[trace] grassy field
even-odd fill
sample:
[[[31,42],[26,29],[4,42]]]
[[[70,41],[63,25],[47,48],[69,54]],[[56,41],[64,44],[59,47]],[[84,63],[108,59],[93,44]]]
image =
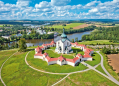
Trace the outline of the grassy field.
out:
[[[27,66],[24,60],[25,60],[25,57],[27,52],[23,53],[19,53],[19,52],[17,53],[6,62],[3,68],[2,72],[2,76],[3,80],[7,86],[50,86],[64,77],[66,75],[55,75],[47,74],[39,72],[36,71],[32,69]]]
[[[84,23],[71,23],[65,26],[59,25],[54,25],[51,27],[48,28],[63,28],[64,27],[66,29],[70,29],[72,26],[72,28],[78,26],[83,25],[81,24],[86,24]]]
[[[34,57],[35,51],[31,51],[28,56],[27,59],[28,63],[34,67],[38,69],[47,71],[57,73],[67,73],[77,71],[83,70],[88,68],[80,63],[78,66],[74,67],[73,67],[69,65],[63,65],[61,66],[57,64],[52,65],[48,65],[47,62],[40,59],[34,59]]]
[[[94,41],[89,41],[77,42],[80,44],[90,45],[93,44],[97,45],[97,43],[102,45],[107,44],[107,45],[112,44],[119,44],[117,43],[113,43],[108,41],[110,40],[92,40]]]
[[[8,59],[6,58],[10,58],[8,57],[11,56],[14,52],[15,54],[16,50],[10,50],[12,51],[9,50],[7,51],[0,51],[0,67],[1,67],[4,61]],[[1,84],[1,79],[0,81],[0,86],[3,86],[2,82]]]
[[[89,70],[89,71],[81,73],[72,74],[70,75],[64,80],[55,86],[118,86],[116,84],[104,77],[98,73],[92,70]]]
[[[116,79],[119,81],[119,77],[116,73],[116,72],[112,70],[108,64],[108,61],[106,60],[108,60],[106,56],[101,52],[100,52],[103,57],[104,61],[103,62],[104,66],[109,73]]]
[[[3,25],[1,24],[0,24],[0,27],[3,27],[4,23]],[[9,25],[11,26],[12,26],[14,25]],[[8,25],[10,24],[6,24]]]
[[[94,66],[100,63],[101,59],[100,55],[98,53],[94,52],[93,56],[92,54],[93,60],[94,61],[84,61],[87,63],[92,66]]]
[[[105,74],[106,75],[107,75],[102,68],[100,64],[96,69],[101,72]]]

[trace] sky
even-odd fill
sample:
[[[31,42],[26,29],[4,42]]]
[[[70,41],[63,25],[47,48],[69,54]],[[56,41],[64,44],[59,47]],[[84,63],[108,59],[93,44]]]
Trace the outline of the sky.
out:
[[[20,20],[24,19],[37,20],[72,20],[89,19],[119,19],[119,0],[0,0],[0,20]]]

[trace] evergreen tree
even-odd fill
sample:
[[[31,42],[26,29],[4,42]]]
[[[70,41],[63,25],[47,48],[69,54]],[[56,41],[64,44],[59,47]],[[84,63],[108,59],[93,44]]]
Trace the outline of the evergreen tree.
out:
[[[22,52],[26,51],[27,48],[26,41],[24,38],[21,38],[18,43],[19,47],[19,51]]]

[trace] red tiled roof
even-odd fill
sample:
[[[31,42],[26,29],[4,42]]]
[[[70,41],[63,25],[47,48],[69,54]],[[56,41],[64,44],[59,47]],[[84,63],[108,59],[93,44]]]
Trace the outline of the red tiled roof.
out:
[[[43,54],[39,53],[38,53],[33,56],[43,56]]]
[[[45,56],[49,54],[45,52],[44,54]]]
[[[83,58],[93,58],[88,54],[86,54],[81,57]]]
[[[39,44],[37,48],[35,48],[37,52],[42,52],[42,50],[39,46]]]
[[[76,57],[74,58],[73,59],[74,63],[80,58]]]
[[[66,58],[61,55],[61,56],[57,58],[61,61],[64,60],[66,60]]]
[[[70,59],[66,58],[66,61],[73,62],[74,63],[80,58],[76,57],[72,59]]]
[[[59,59],[57,58],[51,58],[47,61],[49,62],[53,61],[57,61]]]
[[[81,53],[77,54],[79,57],[83,55],[79,54]]]
[[[49,61],[51,58],[48,56],[44,57]]]
[[[73,59],[70,59],[66,58],[66,62],[67,61],[75,63]]]

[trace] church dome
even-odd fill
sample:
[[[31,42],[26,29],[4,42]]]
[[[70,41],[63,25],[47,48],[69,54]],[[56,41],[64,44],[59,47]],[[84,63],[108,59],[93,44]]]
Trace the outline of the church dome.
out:
[[[67,35],[63,33],[62,33],[61,37],[63,38],[67,38]]]

